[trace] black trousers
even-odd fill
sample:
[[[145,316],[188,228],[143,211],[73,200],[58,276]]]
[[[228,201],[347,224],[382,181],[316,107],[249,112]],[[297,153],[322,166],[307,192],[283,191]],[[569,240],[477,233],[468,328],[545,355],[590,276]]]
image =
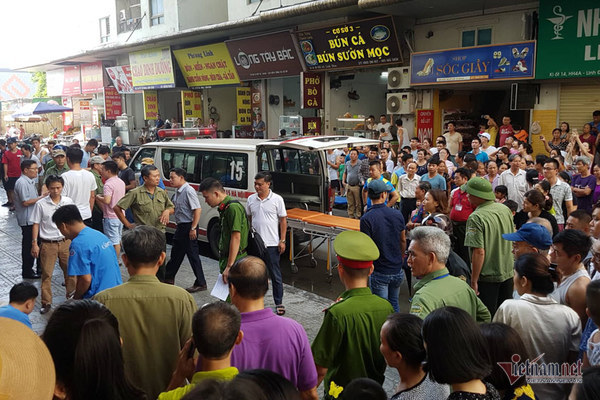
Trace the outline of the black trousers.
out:
[[[21,226],[22,234],[22,276],[29,276],[35,273],[33,269],[34,263],[36,259],[31,255],[32,245],[32,224],[27,226]],[[37,265],[39,271],[40,267],[39,260],[38,258]]]
[[[181,265],[185,256],[187,255],[189,261],[193,272],[195,276],[194,286],[204,286],[206,283],[199,254],[199,246],[197,240],[192,240],[189,238],[189,234],[191,227],[191,223],[179,223],[174,234],[170,261],[166,265],[165,279],[174,279]]]
[[[92,210],[91,227],[96,230],[103,233],[103,215],[102,211],[97,209],[94,207]]]
[[[497,282],[495,283],[478,281],[479,298],[488,309],[492,317],[493,317],[495,313],[504,300],[512,299],[513,293],[513,277],[503,282]]]
[[[403,198],[400,203],[400,210],[404,218],[405,224],[409,223],[410,221],[410,213],[417,208],[416,205],[417,203],[416,198]]]

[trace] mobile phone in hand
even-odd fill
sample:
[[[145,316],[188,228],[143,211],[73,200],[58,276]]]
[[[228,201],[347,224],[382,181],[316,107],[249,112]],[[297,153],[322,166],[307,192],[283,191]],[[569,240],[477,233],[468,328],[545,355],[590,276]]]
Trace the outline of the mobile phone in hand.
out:
[[[193,358],[195,351],[196,350],[195,345],[193,341],[191,341],[187,356],[189,357],[187,358]]]

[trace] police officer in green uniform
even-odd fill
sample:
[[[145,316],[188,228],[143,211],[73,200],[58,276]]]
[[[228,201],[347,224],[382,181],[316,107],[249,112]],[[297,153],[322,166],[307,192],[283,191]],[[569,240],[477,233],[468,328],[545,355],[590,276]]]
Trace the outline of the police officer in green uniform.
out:
[[[372,294],[368,286],[368,279],[373,271],[373,261],[379,258],[379,250],[371,238],[362,232],[344,231],[334,240],[334,249],[339,260],[338,271],[339,276],[346,289],[332,306],[326,309],[322,325],[311,347],[318,374],[318,385],[324,379],[325,399],[333,399],[339,391],[355,378],[368,377],[382,384],[384,382],[385,360],[379,350],[380,344],[380,330],[388,315],[394,312],[390,302]]]
[[[411,268],[412,275],[419,279],[415,287],[416,292],[412,300],[410,313],[418,316],[424,319],[427,315],[436,309],[447,306],[452,306],[460,308],[467,312],[478,322],[490,322],[491,318],[490,313],[471,287],[464,280],[450,275],[445,265],[447,261],[451,245],[449,236],[440,228],[428,226],[416,227],[411,233],[411,241],[408,252],[408,264]]]
[[[218,207],[220,218],[220,224],[221,230],[219,242],[219,265],[220,271],[223,275],[223,279],[226,283],[229,270],[234,263],[239,259],[247,255],[246,249],[248,244],[249,225],[244,206],[227,195],[221,183],[217,180],[213,178],[206,178],[200,184],[199,189],[207,204],[211,207]]]

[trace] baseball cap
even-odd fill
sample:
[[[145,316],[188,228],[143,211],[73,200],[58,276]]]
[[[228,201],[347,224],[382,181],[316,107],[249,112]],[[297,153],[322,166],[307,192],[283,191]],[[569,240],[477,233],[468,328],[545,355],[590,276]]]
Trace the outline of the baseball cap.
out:
[[[371,181],[368,185],[368,190],[374,193],[375,194],[380,194],[384,192],[387,192],[389,189],[385,182],[381,180],[371,180]]]
[[[141,160],[141,165],[154,165],[154,159],[150,157],[146,157]]]
[[[474,177],[469,180],[466,184],[465,190],[467,193],[485,200],[495,200],[495,196],[492,189],[491,183],[487,180],[483,178],[479,177]]]
[[[7,140],[7,144],[16,143],[18,142],[16,141],[18,141],[16,137],[9,137]]]
[[[60,149],[57,149],[52,151],[52,157],[62,156],[66,156],[66,152],[64,150]]]
[[[552,244],[552,238],[550,232],[542,225],[535,223],[526,223],[516,232],[508,234],[502,234],[502,236],[505,240],[526,242],[538,249],[543,250],[549,249]]]
[[[488,141],[491,140],[491,137],[489,133],[485,132],[479,134],[479,137],[484,137],[488,139]]]
[[[100,164],[104,162],[106,160],[100,156],[94,156],[90,158],[88,164],[91,165],[96,164]]]

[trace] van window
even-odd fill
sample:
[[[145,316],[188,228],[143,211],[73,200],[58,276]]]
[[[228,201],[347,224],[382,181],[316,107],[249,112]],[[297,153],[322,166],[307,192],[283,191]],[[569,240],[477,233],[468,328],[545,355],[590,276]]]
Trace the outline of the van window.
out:
[[[319,166],[319,157],[318,152],[312,151],[306,151],[294,149],[282,149],[283,159],[282,169],[280,166],[281,162],[276,161],[277,170],[284,172],[291,173],[313,175],[320,175],[321,172]]]
[[[220,181],[227,188],[248,189],[248,154],[243,153],[221,152],[205,152],[203,163],[203,178],[212,177]]]
[[[202,152],[190,150],[170,149],[163,149],[161,158],[162,160],[163,176],[168,177],[172,168],[183,168],[186,172],[186,181],[193,183],[199,183],[202,179]]]
[[[144,158],[150,158],[154,159],[157,148],[147,147],[141,149],[134,159],[130,163],[130,168],[135,172],[141,172],[142,167],[141,163]],[[165,176],[169,177],[168,172]]]

